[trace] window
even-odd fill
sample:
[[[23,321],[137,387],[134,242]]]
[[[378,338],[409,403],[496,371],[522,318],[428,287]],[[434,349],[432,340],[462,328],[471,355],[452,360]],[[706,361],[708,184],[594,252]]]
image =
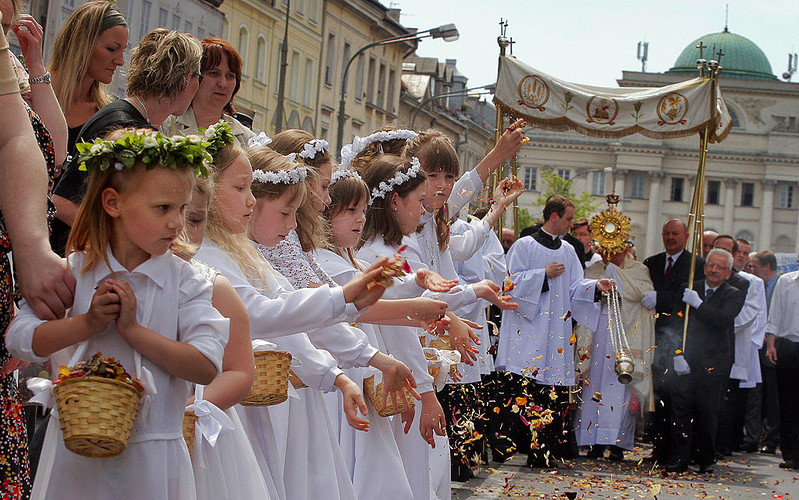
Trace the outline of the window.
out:
[[[193,23],[188,21],[185,21],[184,24],[184,31],[187,33],[193,33]]]
[[[367,77],[367,103],[375,103],[375,71],[376,61],[374,57],[370,57],[369,61]]]
[[[386,98],[386,110],[390,113],[394,114],[394,99],[396,75],[396,71],[390,68],[389,75],[388,86]]]
[[[318,4],[318,0],[309,0],[308,5],[308,11],[309,19],[312,23],[316,23],[318,20],[318,12],[319,8]]]
[[[180,31],[181,17],[173,13],[172,18],[172,24],[171,29],[175,31]]]
[[[358,59],[356,71],[356,85],[354,98],[358,101],[362,101],[363,97],[364,89],[364,65],[365,57],[362,53]]]
[[[291,73],[290,80],[291,84],[290,93],[290,97],[294,102],[299,102],[300,98],[300,61],[299,63],[300,53],[296,50],[291,53],[290,71]]]
[[[672,201],[680,202],[683,201],[684,179],[675,177],[672,180],[670,199]]]
[[[633,174],[631,177],[631,198],[636,199],[645,199],[645,175],[641,174]]]
[[[304,89],[303,104],[309,107],[313,107],[313,103],[314,91],[316,88],[315,82],[314,59],[310,57],[306,57],[305,66],[305,84]]]
[[[142,11],[142,15],[140,25],[140,36],[145,35],[148,31],[149,20],[152,3],[146,0],[143,3]]]
[[[605,188],[606,176],[604,171],[600,172],[594,172],[592,180],[591,194],[595,196],[600,196],[605,194]]]
[[[787,209],[794,208],[794,191],[795,187],[792,185],[780,185],[779,200],[779,208]]]
[[[720,199],[721,181],[715,180],[711,180],[707,182],[707,191],[706,204],[716,205],[720,203]]]
[[[569,169],[558,169],[556,173],[560,177],[565,180],[570,180],[571,178],[571,170]]]
[[[746,207],[752,207],[754,200],[754,183],[743,182],[741,186],[741,200],[740,205]]]
[[[525,190],[531,191],[535,191],[536,189],[537,168],[533,167],[526,167],[524,173],[524,186]]]
[[[349,42],[345,42],[344,47],[342,61],[342,71],[344,71],[350,59],[351,55],[351,45]],[[342,83],[345,95],[348,90],[348,85],[349,71],[344,79]]]
[[[384,98],[385,85],[386,73],[386,68],[385,64],[381,62],[380,64],[378,78],[377,97],[377,101],[376,103],[379,108],[383,108]]]
[[[296,0],[296,13],[301,16],[303,16],[305,12],[305,0]]]
[[[169,14],[167,10],[162,8],[159,9],[158,27],[164,28],[167,27],[169,20]]]
[[[255,76],[256,80],[262,82],[266,82],[266,57],[267,51],[266,42],[263,36],[259,36],[257,41],[256,58],[256,69]]]
[[[728,111],[730,115],[732,123],[732,127],[735,128],[740,128],[740,124],[739,119],[736,112],[730,107],[728,105]]]
[[[333,86],[334,71],[335,45],[335,36],[332,32],[328,35],[327,48],[327,53],[325,69],[325,84],[329,86]]]
[[[243,61],[242,68],[242,73],[247,74],[248,55],[249,39],[249,34],[246,26],[241,26],[239,31],[238,50]]]

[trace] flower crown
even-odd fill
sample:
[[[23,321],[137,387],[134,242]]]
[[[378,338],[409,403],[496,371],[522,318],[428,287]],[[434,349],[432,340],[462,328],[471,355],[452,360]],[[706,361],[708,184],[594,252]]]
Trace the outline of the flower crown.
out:
[[[267,146],[273,142],[271,138],[267,136],[264,132],[260,132],[258,135],[253,137],[248,140],[248,147],[261,146]]]
[[[299,152],[299,156],[306,159],[311,160],[316,157],[317,154],[325,152],[328,148],[328,142],[323,139],[313,139],[303,145],[303,151]]]
[[[376,199],[384,198],[388,193],[392,191],[398,186],[417,176],[421,169],[421,166],[418,158],[414,157],[410,159],[410,167],[407,172],[397,171],[391,179],[382,182],[372,190],[370,204]]]
[[[374,142],[385,142],[393,140],[403,139],[407,141],[417,136],[416,132],[405,129],[399,129],[391,131],[379,131],[371,134],[363,139],[357,136],[353,139],[352,144],[345,145],[342,149],[341,154],[342,160],[340,166],[344,168],[348,167],[352,160],[370,144]]]
[[[339,168],[334,172],[333,172],[329,186],[331,186],[338,181],[349,177],[353,177],[357,179],[362,180],[362,179],[358,172],[354,170],[346,168]]]
[[[126,132],[123,138],[115,141],[106,141],[99,138],[90,143],[85,142],[77,143],[76,147],[79,154],[78,161],[80,171],[107,170],[112,167],[118,171],[132,168],[137,161],[141,161],[149,168],[160,164],[175,169],[180,165],[191,165],[197,175],[208,177],[208,165],[215,162],[219,150],[235,140],[228,123],[221,121],[204,129],[200,128],[200,135],[176,136],[168,137],[156,132]]]
[[[279,184],[283,183],[289,185],[296,184],[305,180],[307,176],[307,168],[304,166],[298,166],[288,170],[283,170],[276,172],[269,171],[269,172],[258,169],[253,170],[253,180],[262,183]]]

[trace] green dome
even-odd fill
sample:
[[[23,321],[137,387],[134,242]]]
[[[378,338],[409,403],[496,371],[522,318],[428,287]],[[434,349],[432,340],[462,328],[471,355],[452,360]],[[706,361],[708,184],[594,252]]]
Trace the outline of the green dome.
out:
[[[721,77],[749,79],[777,80],[777,77],[773,75],[770,63],[761,49],[750,40],[742,36],[731,33],[725,29],[723,32],[706,35],[695,40],[684,49],[677,59],[674,65],[667,73],[689,74],[697,76],[696,62],[699,57],[699,49],[695,47],[701,42],[706,46],[703,53],[705,60],[715,59],[719,48],[724,52],[719,62],[722,67]]]

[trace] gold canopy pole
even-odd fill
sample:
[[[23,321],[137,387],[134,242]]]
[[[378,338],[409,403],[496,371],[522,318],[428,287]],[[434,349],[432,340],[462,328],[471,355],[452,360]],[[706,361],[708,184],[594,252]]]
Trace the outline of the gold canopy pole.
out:
[[[702,249],[702,241],[704,222],[705,171],[710,130],[711,123],[715,127],[716,107],[716,79],[721,70],[717,60],[711,60],[708,64],[702,57],[702,50],[705,48],[701,42],[698,47],[700,51],[700,59],[696,62],[701,76],[704,76],[704,69],[709,67],[711,84],[709,119],[700,138],[700,154],[691,211],[689,215],[689,231],[691,231],[691,253],[692,257],[689,274],[688,288],[692,290],[696,268],[696,259]],[[684,354],[686,344],[690,306],[686,303],[685,307],[682,342],[682,350]],[[718,55],[719,60],[724,53],[719,51]]]
[[[506,32],[508,24],[507,20],[500,19],[501,34],[497,38],[500,52],[498,60],[497,86],[499,82],[500,67],[502,58],[506,56],[506,51],[511,42],[506,36]],[[502,175],[501,170],[504,170],[504,166],[500,164],[500,167],[490,174],[488,186],[489,190],[488,197],[492,197]],[[497,144],[504,130],[504,123],[503,114],[500,106],[496,106],[496,111],[495,140],[494,144]],[[502,222],[501,216],[494,230],[501,242]],[[516,216],[514,210],[514,228],[516,224]],[[518,228],[516,233],[518,236]]]

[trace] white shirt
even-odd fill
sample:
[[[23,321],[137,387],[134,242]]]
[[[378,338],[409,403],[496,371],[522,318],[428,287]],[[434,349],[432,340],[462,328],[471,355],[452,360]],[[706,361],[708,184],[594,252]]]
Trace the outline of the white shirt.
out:
[[[664,272],[669,266],[669,259],[673,260],[672,261],[672,269],[683,252],[685,250],[682,250],[677,253],[673,255],[667,254],[666,262],[664,268]]]
[[[766,332],[793,342],[799,342],[799,270],[782,275],[778,280],[773,293],[769,311]]]

